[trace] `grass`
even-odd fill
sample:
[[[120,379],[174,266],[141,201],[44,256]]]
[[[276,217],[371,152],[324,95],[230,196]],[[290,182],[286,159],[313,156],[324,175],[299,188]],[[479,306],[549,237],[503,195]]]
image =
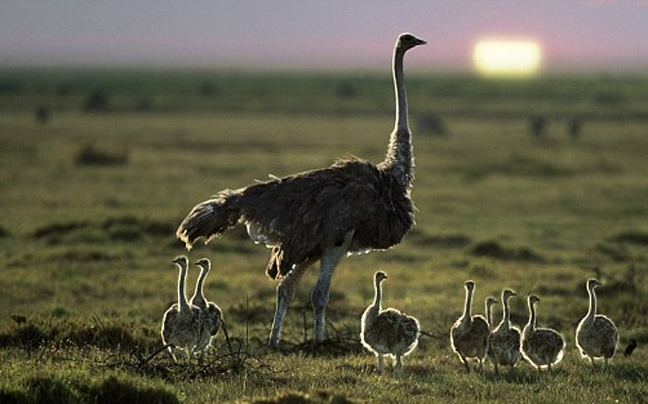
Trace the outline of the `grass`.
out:
[[[234,72],[128,72],[2,71],[0,75],[0,260],[0,400],[4,402],[264,402],[271,403],[512,402],[642,402],[648,400],[648,370],[645,347],[648,342],[648,207],[647,123],[643,110],[648,94],[648,81],[643,78],[548,78],[538,82],[484,82],[471,78],[410,75],[411,114],[433,113],[449,131],[445,137],[424,135],[412,121],[417,168],[413,196],[418,209],[416,227],[396,249],[344,259],[336,274],[327,318],[329,339],[322,347],[313,347],[309,296],[317,271],[307,272],[287,316],[281,351],[264,348],[274,309],[274,285],[263,273],[268,251],[249,242],[242,229],[192,251],[189,258],[210,257],[215,265],[206,286],[206,295],[221,306],[228,322],[231,347],[220,334],[205,364],[175,365],[165,352],[145,360],[160,348],[159,328],[162,314],[175,298],[176,269],[170,260],[185,251],[172,232],[191,207],[218,190],[327,165],[347,153],[380,162],[393,121],[389,76],[357,73],[343,76],[303,73],[292,80],[284,73],[242,75]],[[532,292],[540,295],[539,323],[557,328],[567,338],[568,352],[553,374],[540,374],[524,363],[512,374],[466,374],[448,345],[448,330],[462,310],[464,280],[471,278],[477,283],[474,312],[481,312],[484,299],[510,286],[523,298],[511,299],[514,323],[524,325],[527,314],[523,297]],[[419,348],[406,360],[404,377],[376,375],[374,358],[358,345],[359,316],[372,299],[372,274],[378,268],[389,272],[384,302],[419,318],[424,331]],[[594,370],[578,356],[573,343],[574,328],[588,307],[584,284],[591,275],[601,280],[599,309],[615,320],[621,332],[620,351],[632,337],[640,344],[630,358],[617,353],[609,371]],[[82,112],[83,101],[99,88],[109,97],[108,109],[100,113]],[[550,117],[545,139],[535,139],[528,131],[528,116],[534,113]],[[566,134],[566,118],[576,113],[585,117],[580,138],[572,139]],[[34,110],[44,104],[51,108],[51,119],[45,124],[35,121]],[[144,112],[135,106],[144,98],[151,101]]]

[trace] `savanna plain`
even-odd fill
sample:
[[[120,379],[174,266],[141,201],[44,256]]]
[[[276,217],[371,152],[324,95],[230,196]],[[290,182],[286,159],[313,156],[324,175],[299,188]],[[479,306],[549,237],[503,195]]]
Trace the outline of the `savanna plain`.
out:
[[[376,162],[383,158],[395,116],[390,72],[303,72],[31,70],[0,70],[0,401],[4,403],[177,403],[242,402],[271,403],[559,403],[648,403],[648,143],[648,76],[573,75],[509,81],[419,72],[406,72],[416,169],[412,196],[417,207],[415,228],[394,249],[344,258],[335,273],[327,315],[327,340],[319,346],[313,345],[310,294],[318,270],[315,266],[304,277],[286,318],[280,349],[265,348],[274,310],[275,283],[264,274],[268,250],[251,242],[242,228],[189,252],[174,237],[175,228],[194,205],[220,190],[329,165],[337,158],[352,155]],[[559,330],[568,342],[564,359],[550,372],[540,373],[525,362],[497,376],[488,362],[483,373],[467,373],[449,346],[449,329],[463,310],[465,280],[476,281],[473,313],[484,314],[483,301],[508,286],[519,294],[511,300],[512,322],[521,327],[527,322],[526,295],[538,294],[538,323]],[[204,294],[223,309],[229,338],[220,332],[203,362],[175,363],[166,352],[159,352],[161,316],[176,299],[177,268],[171,262],[179,254],[213,260]],[[422,329],[419,346],[405,361],[403,375],[376,373],[375,358],[359,344],[360,316],[373,299],[373,272],[387,271],[383,304],[419,318]],[[598,311],[615,320],[621,338],[608,370],[582,359],[574,344],[574,329],[589,307],[584,283],[590,276],[600,279]],[[631,338],[639,344],[630,356],[622,354]],[[192,267],[187,285],[191,293],[198,271]],[[494,309],[495,323],[500,321],[501,305]]]

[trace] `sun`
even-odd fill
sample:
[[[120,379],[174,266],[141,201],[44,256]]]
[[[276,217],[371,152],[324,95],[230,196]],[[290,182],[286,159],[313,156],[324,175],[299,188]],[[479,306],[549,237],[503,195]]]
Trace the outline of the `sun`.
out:
[[[541,63],[541,49],[539,43],[535,41],[521,40],[481,40],[475,44],[473,51],[473,61],[478,72],[484,76],[493,77],[527,77],[535,75],[539,71]]]

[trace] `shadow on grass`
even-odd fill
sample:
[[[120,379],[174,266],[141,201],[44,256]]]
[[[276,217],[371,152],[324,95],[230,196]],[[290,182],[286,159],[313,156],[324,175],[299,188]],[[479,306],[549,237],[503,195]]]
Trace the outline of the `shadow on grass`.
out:
[[[44,346],[51,346],[96,347],[101,349],[128,352],[138,349],[153,349],[158,343],[157,338],[134,335],[131,326],[117,322],[110,322],[106,324],[96,316],[93,316],[93,324],[85,324],[80,321],[75,321],[68,319],[55,319],[49,318],[32,320],[16,321],[8,327],[0,331],[0,348],[18,348],[30,352]]]
[[[0,391],[0,399],[4,404],[20,403],[59,404],[87,402],[101,404],[130,403],[138,403],[175,404],[180,402],[175,395],[165,389],[142,386],[138,386],[133,383],[119,380],[113,376],[95,385],[82,385],[78,383],[72,383],[52,376],[39,376],[28,379],[22,386],[17,386],[10,390]]]
[[[172,238],[175,230],[174,224],[146,219],[130,215],[107,218],[102,222],[73,221],[48,224],[39,228],[31,234],[33,238],[43,240],[49,244],[54,245],[72,242],[104,242],[108,241],[131,242],[149,238],[153,239]]]
[[[496,241],[485,241],[475,244],[469,251],[471,255],[479,257],[486,257],[508,261],[514,261],[533,262],[540,263],[546,260],[544,258],[527,247],[513,248],[504,247]]]
[[[256,399],[246,403],[253,404],[354,404],[355,402],[345,397],[344,395],[336,393],[332,393],[325,391],[319,391],[309,394],[298,392],[289,392],[281,393],[273,397]]]

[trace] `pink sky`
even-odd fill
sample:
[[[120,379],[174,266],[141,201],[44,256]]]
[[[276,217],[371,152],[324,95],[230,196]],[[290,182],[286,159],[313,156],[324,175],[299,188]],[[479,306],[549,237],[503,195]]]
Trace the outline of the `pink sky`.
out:
[[[239,1],[220,0],[198,1],[50,0],[44,1],[9,1],[0,3],[0,65],[21,65],[174,66],[275,68],[279,67],[342,68],[377,69],[388,65],[393,43],[399,32],[409,31],[429,41],[429,46],[409,56],[408,63],[421,69],[469,70],[472,46],[480,38],[487,37],[532,39],[540,42],[544,52],[544,67],[550,71],[563,68],[616,71],[648,67],[648,1],[644,0],[487,0],[400,1],[368,0],[267,0]]]

